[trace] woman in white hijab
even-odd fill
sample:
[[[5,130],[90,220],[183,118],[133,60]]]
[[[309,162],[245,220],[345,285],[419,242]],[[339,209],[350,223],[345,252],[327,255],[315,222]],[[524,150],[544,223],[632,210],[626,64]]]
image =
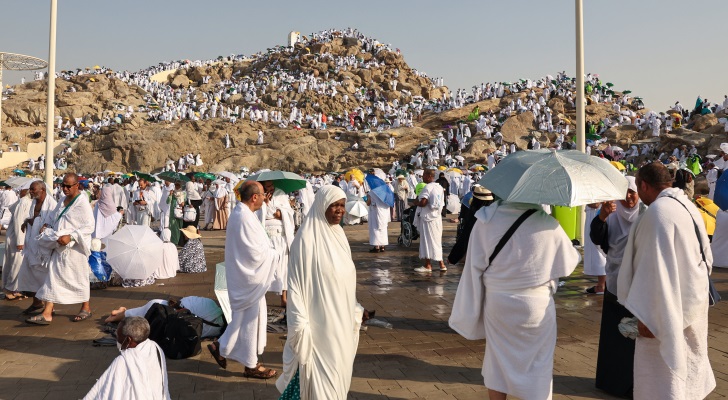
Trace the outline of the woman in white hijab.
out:
[[[161,238],[164,242],[161,249],[162,251],[162,263],[156,272],[155,275],[157,279],[166,279],[175,277],[180,267],[177,246],[176,246],[170,242],[171,238],[171,232],[169,228],[164,228],[161,234]]]
[[[625,200],[604,203],[596,218],[590,223],[590,239],[606,253],[606,289],[604,293],[595,386],[610,394],[621,397],[632,397],[633,369],[635,341],[622,336],[617,328],[622,318],[633,317],[631,313],[617,301],[617,279],[631,226],[646,207],[639,199],[635,177],[627,176],[629,184]]]
[[[364,309],[356,301],[356,274],[348,241],[340,224],[345,212],[346,194],[337,186],[325,185],[318,190],[308,216],[303,222],[295,237],[290,250],[288,284],[288,305],[287,310],[288,336],[283,354],[283,372],[276,385],[284,398],[323,399],[346,399],[351,382],[353,363],[359,340],[359,330]]]

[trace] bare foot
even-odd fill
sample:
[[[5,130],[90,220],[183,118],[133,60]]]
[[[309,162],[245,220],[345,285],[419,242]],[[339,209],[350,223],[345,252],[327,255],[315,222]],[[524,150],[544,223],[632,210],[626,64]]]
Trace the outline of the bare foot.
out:
[[[110,316],[105,319],[105,322],[109,323],[110,322],[117,322],[123,320],[125,316],[126,307],[121,307],[117,309],[112,311]]]

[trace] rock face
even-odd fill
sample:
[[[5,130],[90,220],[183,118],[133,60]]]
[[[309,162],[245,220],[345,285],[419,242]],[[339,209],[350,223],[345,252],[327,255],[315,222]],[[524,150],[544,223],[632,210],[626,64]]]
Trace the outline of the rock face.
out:
[[[234,125],[219,118],[200,121],[148,122],[144,112],[138,112],[118,125],[113,125],[73,143],[75,150],[69,159],[71,171],[90,172],[106,170],[158,170],[168,159],[175,160],[185,153],[201,153],[205,165],[196,168],[203,171],[238,170],[242,165],[251,168],[274,168],[306,172],[334,171],[352,166],[367,167],[388,167],[394,160],[407,160],[420,143],[427,143],[439,132],[466,118],[477,104],[481,113],[498,113],[512,101],[527,101],[527,91],[512,93],[509,88],[503,98],[486,100],[438,113],[426,112],[411,127],[371,133],[349,132],[330,123],[328,130],[293,129],[241,120]],[[240,82],[245,79],[264,83],[256,87],[257,103],[241,92],[219,99],[227,107],[247,107],[253,104],[260,109],[281,111],[286,119],[293,103],[305,114],[325,113],[330,118],[343,117],[358,107],[372,107],[380,122],[385,114],[375,108],[370,94],[375,93],[378,99],[401,104],[439,100],[449,93],[448,87],[435,87],[429,79],[410,67],[399,52],[383,50],[377,52],[367,51],[358,39],[337,37],[328,42],[305,45],[300,43],[290,49],[262,54],[244,61],[228,62],[221,60],[210,65],[183,68],[169,74],[166,83],[170,88],[194,88],[197,102],[201,101],[201,93],[216,93],[222,81]],[[56,115],[71,120],[80,118],[87,125],[124,112],[129,106],[150,105],[145,90],[109,75],[78,75],[68,80],[56,79]],[[44,130],[46,111],[46,82],[36,81],[14,87],[15,93],[2,103],[3,136],[10,142],[26,143],[35,129]],[[718,122],[721,114],[695,117],[686,129],[679,129],[656,140],[661,141],[659,148],[669,149],[680,144],[696,145],[702,153],[715,151],[725,139],[723,124]],[[506,143],[515,143],[519,149],[526,149],[529,136],[537,137],[543,147],[549,146],[556,135],[538,132],[532,112],[524,112],[506,117],[501,129]],[[272,83],[271,72],[282,70],[292,76],[313,75],[328,89],[333,81],[336,89],[335,95],[329,90],[300,89],[298,81]],[[609,142],[627,146],[644,139],[651,139],[650,132],[640,132],[633,126],[618,126],[605,132]],[[463,153],[468,163],[484,163],[486,150],[493,149],[493,144],[476,134],[475,122],[469,122],[473,140]],[[564,97],[553,97],[548,100],[555,125],[564,120],[575,125],[575,110]],[[611,104],[589,104],[585,109],[586,121],[595,122],[616,115]],[[357,64],[342,68],[328,55],[356,57]],[[388,149],[387,138],[394,134],[397,142],[395,151]],[[265,135],[265,145],[255,145],[259,128]],[[229,135],[232,145],[228,150],[223,147],[225,134]],[[359,142],[360,151],[349,150],[355,140]],[[541,88],[533,88],[537,97],[544,93]]]

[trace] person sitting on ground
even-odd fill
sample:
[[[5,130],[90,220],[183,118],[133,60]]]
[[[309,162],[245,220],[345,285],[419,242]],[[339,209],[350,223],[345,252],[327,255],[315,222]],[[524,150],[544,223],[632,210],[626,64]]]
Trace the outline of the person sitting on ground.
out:
[[[195,226],[189,226],[179,231],[188,239],[184,246],[179,252],[179,271],[185,273],[200,273],[206,271],[206,262],[203,245],[201,240],[201,236]]]
[[[147,340],[150,333],[149,323],[143,317],[130,317],[124,319],[120,322],[116,332],[117,340],[121,354],[117,356],[84,398],[84,400],[100,399],[117,400],[166,400],[171,399],[169,392],[165,356],[161,348],[151,340]]]
[[[176,246],[171,242],[171,233],[170,229],[166,228],[161,232],[161,238],[164,242],[161,249],[162,253],[162,263],[155,273],[156,279],[166,279],[175,277],[177,272],[180,268],[178,251]]]
[[[151,307],[155,304],[167,305],[179,310],[184,309],[188,310],[193,314],[204,320],[219,326],[203,324],[202,333],[202,337],[217,337],[221,335],[223,326],[225,322],[222,310],[214,300],[208,298],[195,296],[189,296],[181,298],[172,296],[167,300],[157,299],[151,300],[144,305],[140,307],[128,309],[124,307],[120,307],[112,311],[105,321],[108,323],[118,322],[130,317],[144,317]]]

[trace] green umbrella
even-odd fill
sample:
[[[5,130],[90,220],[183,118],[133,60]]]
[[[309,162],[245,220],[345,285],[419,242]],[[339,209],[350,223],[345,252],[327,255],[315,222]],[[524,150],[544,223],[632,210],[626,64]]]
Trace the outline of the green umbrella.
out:
[[[263,181],[272,181],[275,187],[287,193],[302,189],[306,187],[306,180],[299,175],[294,173],[283,171],[265,171],[248,177],[247,180],[262,182]]]
[[[202,178],[206,180],[208,179],[211,180],[215,180],[216,178],[216,176],[214,174],[201,172],[198,172],[193,175],[196,178]]]
[[[606,86],[610,88],[614,86],[614,84],[610,82],[608,82],[607,81]]]
[[[138,171],[133,171],[132,173],[140,179],[144,179],[149,182],[152,183],[157,181],[157,179],[153,176],[149,174],[140,172]]]
[[[401,176],[399,175],[406,176],[407,176],[407,171],[403,169],[399,169],[395,171],[395,176]]]
[[[630,90],[625,90],[621,93],[625,94],[629,94],[633,92]]]
[[[173,182],[177,181],[188,182],[190,181],[190,178],[183,174],[172,171],[165,171],[157,175],[157,177],[165,180]]]

